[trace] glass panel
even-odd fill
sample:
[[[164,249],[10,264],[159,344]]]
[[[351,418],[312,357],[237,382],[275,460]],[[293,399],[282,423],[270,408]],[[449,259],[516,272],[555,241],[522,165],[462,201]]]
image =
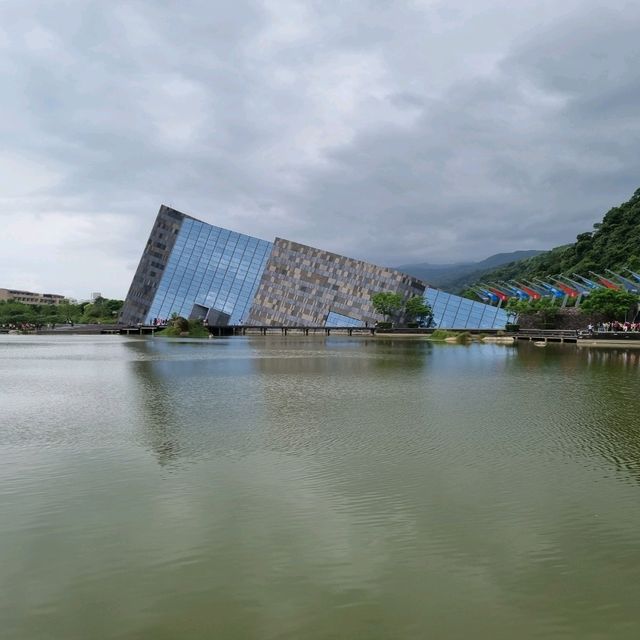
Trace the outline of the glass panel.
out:
[[[325,323],[325,327],[361,327],[365,324],[360,320],[344,315],[331,311],[330,311],[327,316]]]
[[[230,324],[237,324],[243,322],[248,312],[273,245],[269,242],[189,219],[185,219],[177,238],[147,318],[147,322],[157,318],[168,318],[172,313],[189,314],[194,304],[217,308],[231,315]]]
[[[504,328],[507,320],[507,313],[503,309],[471,300],[428,287],[424,295],[425,299],[432,309],[434,326],[442,328],[454,328],[458,329],[467,328],[475,329],[490,328]]]

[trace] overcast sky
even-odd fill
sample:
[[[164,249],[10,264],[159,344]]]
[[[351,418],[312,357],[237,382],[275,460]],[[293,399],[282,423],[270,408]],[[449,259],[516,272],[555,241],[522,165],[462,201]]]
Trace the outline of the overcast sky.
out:
[[[640,184],[640,1],[554,0],[270,1],[72,1],[3,0],[0,4],[0,285],[86,297],[93,291],[123,298],[161,202],[208,222],[268,239],[277,235],[390,266],[415,261],[443,262],[479,259],[500,251],[549,247],[568,242],[591,227],[609,207],[627,199]]]

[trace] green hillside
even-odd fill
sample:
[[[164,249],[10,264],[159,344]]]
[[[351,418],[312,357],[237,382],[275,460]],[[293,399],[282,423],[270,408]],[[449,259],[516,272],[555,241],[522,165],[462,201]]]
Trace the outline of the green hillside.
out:
[[[431,286],[451,291],[460,291],[478,279],[478,275],[506,264],[525,259],[543,253],[538,250],[527,250],[525,251],[515,251],[508,253],[495,254],[481,261],[466,263],[443,264],[415,263],[402,265],[394,268],[425,281]]]
[[[616,271],[627,267],[640,272],[640,189],[638,189],[629,201],[611,209],[604,217],[601,223],[594,224],[594,231],[579,234],[575,243],[558,247],[531,258],[511,263],[483,273],[479,280],[488,281],[518,279],[547,276],[562,273],[567,274],[576,273],[589,277],[589,270],[602,274],[606,268]]]

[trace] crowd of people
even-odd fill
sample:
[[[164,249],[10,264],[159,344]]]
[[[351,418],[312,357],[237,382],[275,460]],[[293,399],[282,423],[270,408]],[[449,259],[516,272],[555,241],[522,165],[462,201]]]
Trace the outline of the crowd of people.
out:
[[[596,325],[592,324],[587,325],[589,333],[600,332],[636,332],[640,331],[640,322],[625,322],[614,321],[610,322],[601,322]]]
[[[5,331],[12,331],[27,332],[38,331],[44,329],[52,330],[59,326],[67,326],[71,327],[75,326],[73,321],[69,320],[63,323],[41,322],[22,322],[0,323],[0,330]],[[99,320],[97,324],[100,324]]]
[[[45,325],[41,323],[21,322],[16,323],[4,323],[0,325],[0,329],[4,331],[34,331],[42,329]]]

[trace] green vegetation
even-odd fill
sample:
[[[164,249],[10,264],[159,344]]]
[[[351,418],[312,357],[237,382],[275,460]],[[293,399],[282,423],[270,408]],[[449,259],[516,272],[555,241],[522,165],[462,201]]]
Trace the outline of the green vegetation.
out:
[[[432,312],[430,305],[427,304],[422,296],[416,295],[407,300],[405,307],[405,314],[408,321],[422,321],[427,317],[431,316]]]
[[[455,339],[457,343],[465,343],[471,340],[471,333],[464,331],[453,331],[442,329],[437,329],[429,336],[428,340],[439,341],[444,341],[448,339]]]
[[[479,280],[496,281],[529,279],[563,273],[568,275],[575,273],[590,277],[589,272],[593,271],[605,276],[604,269],[618,271],[627,267],[635,271],[640,271],[640,189],[637,189],[629,201],[611,209],[604,217],[601,223],[594,224],[594,231],[583,233],[577,236],[575,243],[558,247],[531,258],[506,265],[482,274]]]
[[[519,316],[536,316],[538,319],[538,324],[545,326],[551,325],[555,322],[560,311],[560,304],[557,298],[543,298],[536,300],[520,300],[513,298],[507,302],[506,308],[508,311]]]
[[[380,292],[371,296],[371,301],[376,312],[384,316],[385,321],[387,321],[401,310],[403,306],[403,299],[401,294],[390,292]]]
[[[640,302],[640,297],[629,292],[610,289],[600,289],[591,292],[582,305],[582,310],[588,313],[599,313],[603,315],[606,320],[613,320],[626,321],[629,315],[633,318],[638,309],[638,305]]]
[[[85,302],[77,304],[65,303],[58,305],[30,305],[9,301],[0,301],[0,326],[9,326],[32,325],[37,327],[54,324],[82,324],[86,323],[107,324],[117,322],[118,313],[124,301],[98,298],[92,303]]]
[[[404,311],[406,320],[417,327],[417,322],[432,315],[431,307],[427,304],[422,296],[416,295],[410,298],[405,302],[402,295],[398,293],[388,292],[380,292],[371,296],[371,301],[376,312],[384,316],[385,324],[389,322],[393,317]]]
[[[179,337],[202,338],[208,338],[210,334],[207,328],[200,323],[190,322],[185,318],[180,316],[173,316],[170,323],[166,328],[157,331],[156,336],[165,337]]]

